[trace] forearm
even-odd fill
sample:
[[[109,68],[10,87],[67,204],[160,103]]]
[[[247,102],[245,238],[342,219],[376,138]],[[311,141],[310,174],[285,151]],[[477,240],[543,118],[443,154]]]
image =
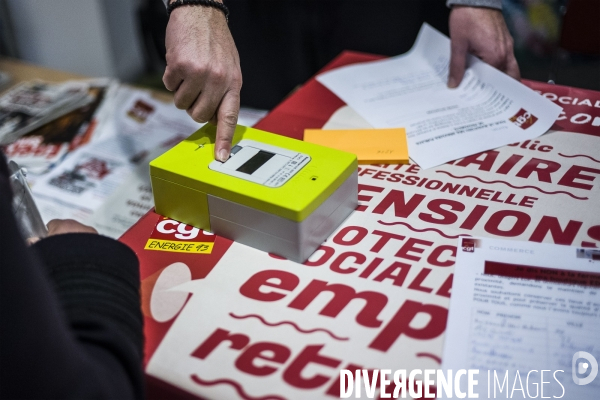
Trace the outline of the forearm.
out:
[[[12,210],[8,173],[4,157],[0,152],[0,240],[3,244],[0,254],[0,310],[2,322],[0,330],[0,398],[142,398],[141,346],[142,324],[137,287],[139,283],[137,259],[132,251],[115,241],[95,235],[60,235],[42,240],[32,247],[27,247],[19,234]],[[112,285],[116,282],[128,282],[122,292],[113,299],[109,298],[115,290],[121,290],[123,285]],[[116,306],[128,309],[126,313],[111,312]],[[88,294],[81,296],[78,287]],[[121,277],[121,269],[128,275]],[[115,257],[115,263],[106,258]]]
[[[58,297],[59,303],[77,340],[77,344],[94,366],[93,371],[96,378],[97,390],[108,398],[142,398],[143,388],[142,362],[143,358],[143,321],[141,313],[139,293],[139,267],[136,255],[126,246],[109,238],[95,234],[85,233],[72,233],[52,236],[37,242],[33,247],[45,264]]]
[[[163,82],[167,89],[174,92],[174,102],[177,107],[185,110],[198,123],[210,122],[217,126],[214,153],[215,158],[223,162],[228,159],[239,113],[242,77],[238,53],[227,23],[229,11],[221,2],[214,2],[206,5],[188,5],[180,3],[171,3],[168,9],[170,16],[165,35],[166,65]]]
[[[496,9],[501,10],[502,8],[502,0],[447,0],[446,4],[449,8],[454,5],[460,6],[483,7]]]

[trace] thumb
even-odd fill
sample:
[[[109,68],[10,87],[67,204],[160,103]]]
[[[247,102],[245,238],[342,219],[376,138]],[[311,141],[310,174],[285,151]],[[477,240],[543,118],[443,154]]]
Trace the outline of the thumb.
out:
[[[220,161],[224,162],[228,159],[235,130],[237,123],[240,105],[240,99],[239,92],[230,89],[224,96],[219,107],[217,114],[217,129],[215,145],[215,158]]]
[[[468,42],[463,39],[453,39],[451,42],[451,51],[448,82],[447,84],[449,88],[455,88],[459,85],[463,78],[465,70],[468,46]]]

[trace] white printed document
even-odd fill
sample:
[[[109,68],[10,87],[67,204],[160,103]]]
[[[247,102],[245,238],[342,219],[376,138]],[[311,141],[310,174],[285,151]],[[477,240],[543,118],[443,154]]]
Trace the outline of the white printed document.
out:
[[[375,128],[406,128],[410,156],[422,169],[430,168],[463,157],[509,144],[535,138],[545,133],[553,124],[561,112],[561,108],[520,83],[473,56],[469,56],[467,69],[462,82],[457,89],[447,89],[447,81],[450,53],[450,39],[428,25],[424,24],[412,49],[406,54],[380,61],[357,64],[337,69],[317,76],[317,80],[338,96]]]
[[[442,370],[479,370],[476,392],[482,399],[505,398],[526,398],[596,399],[600,391],[600,379],[597,375],[600,356],[600,249],[587,249],[549,244],[488,239],[461,238],[458,249],[444,349]]]
[[[136,197],[148,199],[149,174],[139,182],[139,171],[148,167],[139,167],[143,163],[148,163],[150,154],[158,155],[184,139],[200,127],[183,111],[170,104],[152,98],[150,94],[139,90],[121,87],[105,110],[106,115],[96,133],[100,139],[79,148],[71,153],[57,166],[48,173],[37,179],[32,191],[45,222],[55,218],[72,218],[84,223],[93,224],[101,233],[117,237],[153,206],[151,200],[137,201]],[[123,183],[128,185],[125,203],[132,206],[118,209],[113,203],[107,206],[113,226],[106,227],[107,218],[93,219],[94,215],[107,201],[116,192],[123,191]],[[118,218],[127,211],[126,218]]]

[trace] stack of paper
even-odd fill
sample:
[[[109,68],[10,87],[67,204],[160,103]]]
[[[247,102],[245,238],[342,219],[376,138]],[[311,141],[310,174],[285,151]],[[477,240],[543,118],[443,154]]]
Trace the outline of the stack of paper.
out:
[[[112,87],[104,97],[104,101],[92,117],[93,136],[90,142],[72,151],[57,165],[40,175],[35,176],[32,192],[45,223],[54,218],[70,218],[91,225],[101,233],[115,238],[121,235],[153,206],[148,169],[148,162],[197,130],[200,125],[192,120],[184,110],[177,109],[174,104],[157,100],[148,92],[119,85],[113,93]],[[262,113],[257,110],[250,110],[252,120],[245,112],[243,121],[253,123]],[[32,175],[28,173],[28,182]]]
[[[392,129],[370,129],[336,130],[307,129],[304,133],[304,141],[322,145],[356,154],[358,159],[358,164],[405,164],[409,162],[408,149],[406,138],[406,134],[404,128],[396,128]]]

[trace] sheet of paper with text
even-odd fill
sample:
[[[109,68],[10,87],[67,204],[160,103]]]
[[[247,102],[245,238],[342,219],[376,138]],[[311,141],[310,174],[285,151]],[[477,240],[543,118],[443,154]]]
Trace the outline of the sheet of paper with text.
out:
[[[479,369],[477,388],[480,398],[541,398],[586,399],[596,398],[600,390],[600,379],[596,379],[600,357],[600,317],[600,250],[540,243],[466,237],[459,240],[442,366],[442,370]]]
[[[423,168],[430,168],[462,157],[540,136],[550,128],[560,114],[561,108],[520,83],[473,56],[469,56],[468,68],[460,85],[455,89],[447,89],[447,81],[450,51],[450,39],[428,25],[424,24],[412,49],[406,54],[380,61],[352,65],[321,74],[316,79],[338,96],[375,128],[406,127],[410,157]]]

